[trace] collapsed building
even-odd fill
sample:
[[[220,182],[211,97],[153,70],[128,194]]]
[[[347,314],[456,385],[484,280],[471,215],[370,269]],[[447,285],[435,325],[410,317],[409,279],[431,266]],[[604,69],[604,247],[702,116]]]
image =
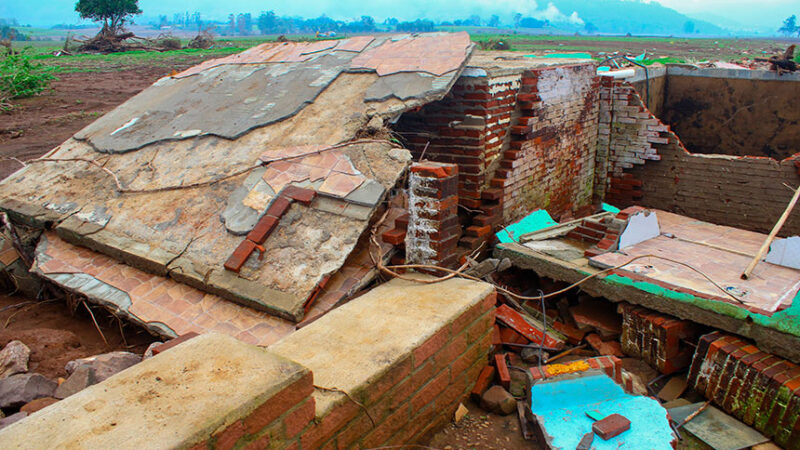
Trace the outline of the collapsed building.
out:
[[[739,277],[790,200],[800,180],[796,97],[800,76],[675,66],[638,71],[629,79],[598,75],[595,61],[531,58],[518,53],[477,51],[466,33],[439,33],[306,42],[269,43],[165,77],[0,183],[0,205],[6,225],[2,263],[19,289],[40,289],[40,282],[96,303],[166,339],[206,333],[1,431],[0,438],[22,445],[34,435],[39,447],[151,441],[167,447],[298,446],[309,449],[327,445],[371,447],[417,441],[449,420],[461,400],[482,383],[490,354],[509,341],[497,337],[495,319],[513,327],[502,298],[489,283],[455,278],[432,284],[430,275],[405,273],[412,268],[438,275],[437,267],[461,270],[493,254],[540,276],[578,285],[583,292],[619,303],[623,318],[619,341],[625,354],[638,356],[666,375],[685,369],[694,388],[784,447],[800,441],[800,356],[800,265],[797,261],[800,215],[791,213],[770,253],[747,281]],[[719,391],[720,379],[749,373],[739,359],[755,354],[775,361],[752,374],[753,378],[780,363],[780,382],[763,381],[773,396],[762,415],[739,406],[749,390]],[[543,314],[542,341],[557,347],[573,335]],[[617,362],[600,358],[586,364],[624,381]],[[93,424],[63,426],[80,409],[92,410]],[[140,419],[122,423],[117,418],[120,407],[135,410]],[[531,372],[535,381],[553,376],[541,368]],[[133,394],[121,392],[141,380]],[[169,414],[162,406],[182,404]],[[196,378],[181,375],[188,366]]]

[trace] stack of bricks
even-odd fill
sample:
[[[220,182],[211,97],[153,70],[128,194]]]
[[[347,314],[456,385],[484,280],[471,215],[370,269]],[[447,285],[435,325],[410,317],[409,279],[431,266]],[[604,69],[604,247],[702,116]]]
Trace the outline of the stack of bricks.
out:
[[[661,160],[656,145],[668,143],[669,127],[663,123],[648,110],[642,99],[630,83],[615,80],[610,77],[602,77],[600,92],[600,101],[596,175],[597,181],[597,195],[606,195],[606,200],[620,206],[628,206],[641,199],[641,180],[636,180],[629,176],[624,176],[623,171],[632,168],[636,165],[642,165],[649,160]]]
[[[621,212],[615,217],[589,218],[584,219],[579,225],[568,233],[566,238],[590,244],[591,245],[584,253],[585,258],[590,258],[608,252],[617,250],[620,236],[627,224],[627,213]]]
[[[459,202],[468,208],[477,209],[481,207],[481,194],[485,187],[491,162],[496,159],[506,140],[520,77],[509,76],[499,77],[479,77],[461,76],[443,100],[426,105],[419,112],[410,112],[403,115],[397,127],[398,132],[405,136],[409,148],[417,160],[424,154],[425,159],[440,162],[457,164],[459,169]]]
[[[745,341],[736,337],[714,332],[700,338],[688,376],[689,385],[728,413],[756,429],[779,445],[792,450],[800,449],[800,367],[762,351]]]
[[[425,264],[449,267],[458,262],[459,256],[457,248],[461,233],[461,228],[458,216],[458,165],[433,162],[420,162],[411,165],[409,181],[409,218],[407,234],[405,238],[406,250],[406,261],[411,264]]]
[[[316,195],[316,191],[292,185],[288,185],[274,198],[266,212],[248,234],[245,240],[241,242],[224,264],[224,269],[238,273],[252,253],[257,250],[263,251],[262,245],[277,226],[281,218],[289,208],[293,202],[298,202],[309,206]]]
[[[511,129],[512,137],[509,150],[505,151],[500,166],[491,182],[492,187],[504,188],[504,213],[507,221],[520,218],[536,207],[545,209],[556,218],[582,213],[591,209],[594,181],[595,154],[597,141],[597,100],[599,89],[599,80],[592,65],[575,65],[566,67],[544,68],[523,72],[518,98],[519,115]]]
[[[663,374],[670,374],[684,369],[690,365],[695,348],[687,343],[695,341],[700,333],[697,325],[689,321],[681,320],[640,307],[622,303],[619,308],[623,316],[622,334],[620,338],[622,350],[625,354],[643,360]]]

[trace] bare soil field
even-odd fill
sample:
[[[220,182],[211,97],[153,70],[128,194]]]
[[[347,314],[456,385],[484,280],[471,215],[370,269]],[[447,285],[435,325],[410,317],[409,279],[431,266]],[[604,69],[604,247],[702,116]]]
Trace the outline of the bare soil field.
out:
[[[39,157],[65,141],[76,132],[147,87],[160,78],[174,71],[180,71],[208,59],[219,57],[219,53],[188,57],[180,54],[172,58],[159,58],[149,61],[142,57],[123,62],[110,58],[106,62],[101,59],[68,60],[63,63],[59,59],[45,60],[47,65],[57,66],[64,72],[56,73],[58,80],[53,82],[48,90],[37,96],[15,100],[15,107],[10,111],[0,114],[0,158],[14,157],[23,160]],[[0,164],[0,180],[22,167],[18,162],[3,160]]]

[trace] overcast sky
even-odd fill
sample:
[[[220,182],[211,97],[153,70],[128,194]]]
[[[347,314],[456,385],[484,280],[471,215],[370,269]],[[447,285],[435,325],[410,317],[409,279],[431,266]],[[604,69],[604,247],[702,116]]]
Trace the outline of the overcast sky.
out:
[[[314,17],[324,14],[339,19],[353,18],[362,14],[371,15],[380,21],[387,17],[406,19],[425,17],[433,19],[449,19],[463,17],[476,13],[485,17],[494,14],[509,17],[514,11],[542,18],[568,18],[573,11],[560,11],[548,4],[548,0],[505,0],[308,0],[285,1],[263,0],[195,0],[189,1],[139,0],[144,16],[153,17],[163,14],[170,16],[174,13],[186,11],[199,11],[207,18],[223,18],[230,12],[258,12],[271,9],[280,15],[297,15],[305,17]],[[784,18],[792,14],[800,14],[800,0],[657,0],[661,4],[697,18],[704,18],[723,26],[727,20],[747,25],[765,27],[770,30],[776,28]],[[79,19],[74,10],[75,0],[0,0],[0,18],[14,17],[22,23],[42,26],[57,23],[78,23]],[[648,1],[644,0],[625,0],[630,1]]]

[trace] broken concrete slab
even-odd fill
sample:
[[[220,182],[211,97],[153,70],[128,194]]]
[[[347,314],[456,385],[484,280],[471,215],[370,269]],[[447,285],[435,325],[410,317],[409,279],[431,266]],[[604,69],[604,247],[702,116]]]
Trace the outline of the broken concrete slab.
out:
[[[269,204],[271,193],[252,171],[280,162],[259,160],[262,154],[301,145],[329,146],[352,141],[372,119],[386,119],[444,96],[460,73],[473,48],[466,33],[356,39],[339,51],[340,41],[330,42],[312,54],[302,55],[290,49],[308,49],[306,44],[277,45],[247,54],[253,61],[228,60],[197,68],[195,75],[164,79],[68,140],[51,155],[52,162],[32,163],[5,181],[0,207],[16,220],[45,227],[55,224],[60,237],[72,243],[100,252],[153,274],[167,276],[207,292],[296,321],[303,319],[303,306],[324,279],[339,269],[368,225],[368,221],[385,192],[394,187],[411,156],[388,141],[368,140],[336,149],[351,161],[350,166],[367,179],[360,183],[324,179],[315,189],[343,197],[342,203],[320,201],[320,206],[296,210],[288,222],[285,218],[265,244],[264,256],[252,256],[238,276],[226,274],[223,265]],[[364,94],[380,77],[387,63],[432,75],[443,82],[404,101],[394,97],[381,101],[364,102]],[[375,49],[391,41],[402,53],[380,51],[353,67],[349,62],[361,50]],[[435,59],[422,54],[398,56],[410,48],[440,52]],[[219,107],[229,120],[221,121],[208,111]],[[103,158],[103,170],[79,160],[95,160]],[[306,83],[302,89],[287,89],[291,83]],[[266,94],[273,86],[281,92],[272,97]],[[451,69],[440,74],[443,62]],[[270,108],[253,115],[256,107]],[[235,92],[230,98],[221,91]],[[52,183],[54,173],[61,181]]]
[[[721,411],[713,406],[709,406],[681,428],[712,448],[742,449],[769,442],[769,439],[760,433]],[[691,414],[698,410],[705,403],[696,403],[685,406],[680,406],[669,410],[670,415],[676,423],[681,423]]]
[[[623,445],[632,448],[671,449],[671,443],[675,438],[669,424],[666,412],[655,399],[626,393],[614,380],[598,370],[589,370],[584,372],[562,375],[534,383],[531,393],[532,401],[532,411],[543,427],[548,437],[548,445],[552,448],[576,448],[585,434],[591,431],[595,422],[583,412],[590,411],[598,411],[604,416],[615,414],[622,414],[631,421],[631,429],[621,435],[606,440],[594,439],[593,447],[600,449],[616,449]]]

